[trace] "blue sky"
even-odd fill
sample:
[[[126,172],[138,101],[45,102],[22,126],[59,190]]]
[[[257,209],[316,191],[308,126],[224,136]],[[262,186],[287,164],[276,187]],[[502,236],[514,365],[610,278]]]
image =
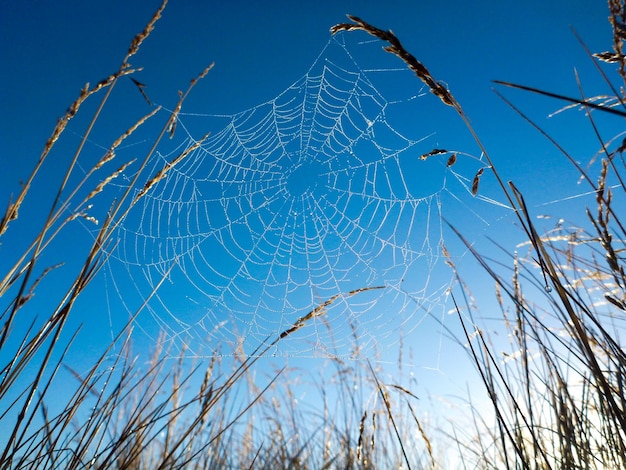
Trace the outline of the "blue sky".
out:
[[[409,51],[425,64],[436,78],[445,82],[462,105],[505,178],[514,180],[540,212],[545,210],[541,203],[579,193],[574,173],[555,150],[527,126],[491,91],[493,79],[507,80],[572,95],[578,94],[573,70],[576,66],[589,95],[605,91],[585,54],[569,29],[573,26],[593,52],[608,49],[611,43],[607,6],[589,1],[499,1],[473,2],[375,2],[371,1],[265,2],[209,2],[173,1],[132,64],[145,69],[135,77],[147,85],[146,91],[153,102],[172,108],[177,101],[177,90],[186,88],[188,81],[212,61],[216,64],[203,82],[197,86],[183,108],[186,113],[230,115],[272,100],[306,73],[329,40],[331,25],[346,21],[345,13],[353,14],[381,28],[393,30]],[[5,71],[0,78],[0,105],[4,118],[0,133],[2,168],[0,186],[4,200],[18,189],[18,181],[25,178],[35,162],[55,122],[85,82],[94,83],[116,70],[130,40],[150,17],[159,3],[113,1],[105,3],[67,1],[51,2],[0,2],[0,57]],[[475,153],[475,146],[451,110],[435,103],[411,109],[402,125],[414,138],[436,132],[424,148],[440,147]],[[566,115],[546,120],[546,115],[559,108],[560,103],[504,89],[505,94],[543,123],[557,137],[564,137],[582,162],[598,147],[587,133],[572,132],[574,119]],[[138,116],[150,110],[129,81],[120,85],[119,113],[105,116],[114,128],[122,115]],[[462,224],[474,240],[494,233],[488,231],[503,215],[500,209],[482,206],[481,213],[491,224],[487,226],[462,212]],[[77,142],[81,131],[80,123],[68,130],[67,145]],[[35,193],[33,206],[47,202],[44,182]],[[91,151],[106,143],[106,129],[95,135]],[[485,177],[484,192],[495,197],[498,193],[492,179]],[[199,133],[221,128],[201,129],[205,120],[188,120]],[[500,234],[515,233],[506,220],[497,228]],[[436,350],[441,333],[429,337],[428,348]],[[45,171],[51,182],[60,168],[50,164]],[[111,282],[95,289],[115,295]],[[107,331],[108,319],[98,316],[97,325]],[[380,51],[380,63],[391,64],[393,60]],[[417,93],[422,85],[415,79],[415,89],[406,96]],[[29,230],[27,223],[16,230]],[[20,231],[12,235],[19,241]],[[79,322],[91,323],[82,316]]]
[[[560,89],[564,94],[577,92],[571,69],[577,65],[589,71],[583,51],[571,34],[568,26],[573,25],[592,50],[605,49],[610,43],[606,6],[590,1],[515,2],[507,0],[475,2],[395,2],[393,6],[380,2],[234,2],[215,4],[204,2],[172,2],[154,34],[134,63],[147,66],[142,77],[155,101],[172,103],[176,99],[175,92],[208,63],[215,62],[216,66],[190,102],[188,108],[232,113],[272,98],[305,72],[328,39],[330,26],[345,19],[345,13],[354,14],[384,29],[392,29],[411,52],[422,60],[440,80],[445,80],[466,109],[478,129],[491,139],[513,130],[494,117],[508,113],[490,91],[491,79],[514,80],[534,86]],[[6,71],[2,76],[1,106],[9,116],[0,135],[8,156],[27,145],[21,154],[36,155],[52,124],[86,81],[95,82],[115,69],[131,38],[150,16],[158,2],[130,2],[115,1],[99,6],[65,0],[61,2],[2,2],[2,58]],[[20,173],[20,159],[5,158],[13,165],[5,175]]]

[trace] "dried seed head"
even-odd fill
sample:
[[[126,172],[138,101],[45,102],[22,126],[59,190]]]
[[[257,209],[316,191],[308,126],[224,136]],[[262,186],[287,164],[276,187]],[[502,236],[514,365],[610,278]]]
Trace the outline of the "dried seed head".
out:
[[[477,193],[479,188],[480,178],[482,175],[484,171],[484,167],[480,169],[479,169],[474,178],[473,177],[471,192],[474,197]]]
[[[455,163],[457,158],[457,154],[455,153],[453,153],[449,158],[446,165],[449,167],[453,166]]]
[[[450,258],[450,255],[444,243],[442,242],[440,246],[441,246],[442,253],[444,257],[449,258]]]
[[[448,153],[448,151],[444,149],[436,149],[436,148],[426,153],[421,155],[420,158],[421,160],[425,160],[429,157],[431,156],[443,154]]]
[[[149,35],[153,30],[157,21],[161,18],[161,15],[167,4],[167,0],[164,0],[142,32],[141,32],[134,37],[129,48],[126,58],[121,68],[125,68],[129,67],[128,60],[130,57],[137,53],[142,43]]]
[[[458,108],[458,105],[446,87],[436,81],[432,76],[426,67],[404,48],[399,40],[393,32],[379,29],[354,16],[348,15],[348,17],[354,23],[344,23],[336,25],[331,28],[331,33],[335,34],[341,31],[347,31],[362,30],[376,37],[389,43],[389,45],[383,48],[385,51],[395,55],[403,61],[417,76],[423,82],[428,86],[432,93],[439,97],[444,104]]]
[[[97,170],[110,161],[115,158],[115,152],[113,149],[109,149],[101,159],[94,167],[94,170]]]
[[[604,52],[598,53],[594,53],[593,56],[604,62],[609,63],[618,63],[622,60],[624,60],[624,56],[622,54],[618,54],[613,52],[606,51]]]
[[[119,176],[121,173],[125,171],[128,166],[129,166],[136,161],[134,159],[124,164],[117,170],[110,175],[97,185],[95,189],[90,192],[85,201],[92,199],[96,195],[101,192],[106,185],[111,181]]]

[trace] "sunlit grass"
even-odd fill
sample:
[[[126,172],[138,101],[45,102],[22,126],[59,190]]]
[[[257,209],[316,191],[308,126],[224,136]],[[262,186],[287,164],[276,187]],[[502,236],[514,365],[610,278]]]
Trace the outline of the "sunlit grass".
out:
[[[99,161],[76,182],[72,176],[89,135],[119,78],[135,73],[128,62],[149,35],[165,7],[165,2],[132,44],[118,71],[94,87],[86,86],[55,127],[36,166],[0,219],[0,241],[4,242],[17,222],[30,216],[22,209],[40,175],[40,168],[85,101],[102,95],[101,101],[57,191],[51,194],[48,216],[23,253],[12,253],[13,263],[3,268],[0,292],[3,307],[0,334],[0,388],[1,468],[441,468],[462,463],[468,468],[626,468],[626,355],[622,343],[626,305],[624,258],[626,231],[620,217],[624,201],[624,142],[600,140],[599,173],[581,166],[563,150],[564,157],[577,167],[594,198],[592,207],[581,205],[579,223],[559,221],[545,234],[536,229],[535,217],[513,182],[506,182],[455,97],[394,36],[355,17],[332,30],[362,30],[388,43],[387,51],[398,56],[445,105],[454,108],[475,139],[490,166],[475,175],[471,193],[479,193],[481,176],[491,170],[513,210],[527,242],[498,262],[466,245],[483,272],[481,279],[492,280],[503,331],[507,333],[507,351],[485,333],[471,299],[471,276],[447,258],[451,274],[459,280],[449,296],[465,336],[456,339],[474,365],[483,389],[467,397],[467,403],[489,402],[492,410],[469,406],[467,414],[448,424],[436,418],[421,403],[410,379],[365,360],[348,362],[330,358],[320,370],[306,373],[290,366],[271,372],[259,366],[262,358],[276,344],[322,315],[337,298],[326,299],[283,331],[278,331],[253,353],[245,355],[236,344],[224,354],[233,360],[214,359],[191,366],[157,347],[148,365],[137,361],[131,348],[133,317],[87,372],[79,373],[65,364],[79,331],[66,331],[68,316],[76,314],[75,303],[105,263],[112,234],[129,209],[193,149],[180,153],[154,175],[146,175],[146,164],[163,137],[175,132],[176,118],[188,93],[184,93],[148,152],[140,161],[115,163],[116,149],[157,113],[159,108],[129,126]],[[54,266],[41,265],[47,247],[63,241],[64,230],[79,219],[100,225],[81,267],[67,289],[44,303],[48,309],[31,326],[23,324],[21,313],[49,278],[58,274]],[[587,124],[596,129],[595,114],[609,110],[620,120],[625,108],[620,90],[626,86],[626,61],[621,48],[626,16],[625,2],[609,1],[614,37],[613,51],[597,55],[600,60],[615,64],[618,85],[605,78],[615,95],[608,101],[569,99],[586,112]],[[89,203],[132,163],[136,176],[102,221],[93,220]],[[464,242],[463,229],[448,221],[453,231]],[[342,294],[349,297],[377,287],[373,286]],[[189,89],[209,71],[207,67]],[[0,251],[12,249],[3,243]]]

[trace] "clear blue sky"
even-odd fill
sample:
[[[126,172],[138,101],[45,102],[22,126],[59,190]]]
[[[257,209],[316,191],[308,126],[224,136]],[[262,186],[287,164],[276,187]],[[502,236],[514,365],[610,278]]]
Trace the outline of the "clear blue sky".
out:
[[[489,144],[497,145],[517,136],[512,128],[508,110],[490,93],[491,79],[511,80],[570,93],[577,92],[572,72],[574,65],[589,70],[584,54],[569,30],[572,24],[593,51],[610,47],[607,6],[598,1],[533,1],[523,2],[494,0],[478,2],[434,2],[402,1],[391,4],[373,1],[291,2],[170,2],[165,15],[135,63],[146,67],[141,77],[155,101],[165,104],[175,101],[175,92],[208,63],[215,62],[216,66],[189,104],[187,109],[233,113],[274,97],[306,71],[329,37],[328,28],[352,13],[384,29],[392,29],[409,50],[422,60],[441,81],[445,79]],[[53,124],[86,81],[95,82],[115,69],[132,36],[141,28],[159,2],[131,2],[115,1],[99,4],[65,0],[58,2],[0,2],[1,55],[3,68],[0,102],[5,117],[0,136],[4,163],[10,165],[2,174],[2,183],[10,183],[15,175],[24,175],[36,157]]]
[[[445,81],[465,109],[504,176],[515,180],[535,204],[576,193],[575,176],[559,154],[520,121],[491,91],[492,79],[507,80],[572,95],[578,94],[573,70],[577,66],[590,94],[605,92],[584,52],[569,29],[572,25],[593,51],[607,50],[611,43],[607,7],[601,2],[583,1],[497,0],[470,2],[456,0],[449,2],[402,1],[234,2],[172,1],[158,25],[132,64],[146,69],[135,77],[147,85],[146,91],[153,102],[173,108],[177,90],[186,88],[188,80],[213,61],[215,67],[193,93],[183,109],[188,113],[233,114],[272,99],[305,74],[329,39],[329,27],[345,20],[345,13],[353,14],[383,29],[392,29],[407,49],[420,59],[438,80]],[[1,187],[2,205],[33,166],[55,122],[85,82],[94,83],[116,70],[132,38],[151,16],[159,2],[126,2],[118,0],[102,3],[72,1],[42,2],[10,2],[3,0],[0,4],[0,59],[4,69],[0,77],[0,109],[4,118],[0,131]],[[546,114],[558,108],[560,103],[505,90],[506,94],[545,124],[558,137],[567,137],[581,161],[597,148],[590,135],[572,134],[568,116],[545,121]],[[453,149],[476,151],[467,134],[447,109],[440,108],[440,113],[422,115],[418,109],[411,111],[416,129],[435,127],[436,134],[430,144]],[[129,100],[119,104],[124,109],[149,110],[130,84],[125,84]],[[485,225],[466,226],[467,231],[485,233]],[[44,203],[45,186],[35,195]],[[415,94],[422,85],[415,79]],[[114,126],[118,117],[108,116]],[[484,190],[496,194],[494,186]],[[52,180],[54,167],[48,169]],[[103,290],[113,291],[109,284]]]

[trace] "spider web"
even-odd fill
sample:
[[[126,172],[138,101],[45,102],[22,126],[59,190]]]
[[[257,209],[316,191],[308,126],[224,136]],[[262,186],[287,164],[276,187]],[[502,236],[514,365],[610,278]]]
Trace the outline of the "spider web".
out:
[[[470,199],[469,182],[482,163],[480,159],[462,158],[453,166],[447,162],[449,155],[419,158],[435,145],[427,127],[422,103],[436,98],[419,91],[419,81],[381,50],[379,41],[347,44],[342,33],[331,39],[306,74],[275,98],[233,115],[180,114],[176,132],[185,136],[176,149],[154,155],[152,174],[194,142],[192,126],[213,131],[210,137],[151,190],[128,215],[120,227],[110,265],[111,282],[126,300],[130,286],[147,303],[136,324],[149,338],[160,338],[187,355],[215,354],[215,344],[221,341],[239,342],[248,354],[260,343],[266,343],[322,305],[311,318],[276,345],[269,354],[308,356],[350,356],[379,353],[433,318],[441,331],[451,271],[441,269],[443,233],[441,215],[444,200]],[[454,196],[452,186],[463,191]]]

